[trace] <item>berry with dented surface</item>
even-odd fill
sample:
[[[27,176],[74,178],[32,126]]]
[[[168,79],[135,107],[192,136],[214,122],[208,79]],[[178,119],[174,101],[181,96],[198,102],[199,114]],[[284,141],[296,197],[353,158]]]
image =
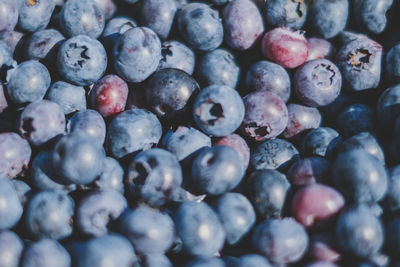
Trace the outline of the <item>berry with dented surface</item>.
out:
[[[241,130],[244,135],[256,141],[263,141],[277,136],[283,132],[287,126],[288,122],[288,111],[285,102],[276,94],[266,91],[256,91],[244,96],[243,101],[246,109],[244,118],[242,123]]]

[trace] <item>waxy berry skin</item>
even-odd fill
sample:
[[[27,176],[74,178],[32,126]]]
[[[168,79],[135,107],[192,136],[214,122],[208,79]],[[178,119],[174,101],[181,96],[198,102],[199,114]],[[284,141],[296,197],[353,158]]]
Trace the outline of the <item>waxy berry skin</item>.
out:
[[[108,117],[116,114],[120,112],[124,111],[126,104],[128,96],[128,86],[126,82],[116,75],[106,75],[95,83],[91,91],[91,98],[92,106],[104,117]]]
[[[13,31],[18,21],[19,14],[18,10],[19,10],[17,1],[10,0],[0,1],[0,36],[2,36],[8,33],[9,32]]]
[[[10,132],[0,133],[0,179],[11,179],[18,175],[24,168],[27,168],[29,163],[32,152],[28,142],[17,134]]]
[[[296,104],[287,104],[289,120],[288,125],[282,135],[286,138],[290,138],[312,129],[314,129],[320,126],[322,118],[320,113],[317,108],[314,108]]]
[[[143,81],[149,77],[158,67],[161,56],[161,43],[159,38],[155,32],[149,28],[143,27],[135,27],[137,28],[132,28],[125,32],[117,41],[114,46],[113,53],[114,67],[119,76],[128,82],[138,83]]]
[[[283,132],[287,126],[288,122],[288,111],[285,102],[276,94],[266,91],[255,91],[245,96],[243,100],[245,107],[245,115],[242,123],[241,130],[244,135],[249,138],[256,141],[263,141],[277,136]]]
[[[264,31],[264,24],[262,16],[256,4],[249,0],[233,0],[225,6],[223,12],[225,41],[231,48],[239,50],[247,50],[253,46],[261,36]]]
[[[250,157],[250,150],[248,145],[246,142],[240,135],[236,134],[232,134],[216,139],[213,143],[213,145],[228,146],[232,147],[234,149],[238,152],[242,159],[246,170],[247,168],[249,163]]]
[[[246,89],[252,91],[269,91],[276,94],[281,97],[283,101],[287,102],[289,100],[291,93],[291,84],[290,77],[287,71],[281,66],[272,62],[263,60],[255,63],[250,67],[246,75]]]
[[[287,28],[275,28],[266,33],[263,38],[261,46],[263,54],[269,59],[273,61],[286,68],[292,69],[297,67],[303,64],[307,60],[308,54],[308,44],[306,39],[303,34],[297,31],[297,32]]]
[[[337,54],[336,59],[336,63],[342,74],[344,85],[353,91],[359,91],[376,88],[379,84],[381,79],[381,66],[383,47],[378,43],[368,38],[359,38],[348,43],[343,46],[342,47]]]
[[[303,103],[312,107],[324,106],[330,104],[337,98],[340,93],[342,85],[342,76],[337,66],[332,62],[326,59],[315,59],[307,62],[296,70],[294,77],[294,85],[296,94]]]
[[[307,8],[306,1],[302,0],[289,1],[285,0],[271,0],[267,1],[263,1],[263,5],[265,17],[267,24],[275,27],[284,26],[296,29],[301,29],[306,21],[307,13]]]
[[[307,60],[308,61],[316,59],[324,59],[332,60],[336,54],[336,50],[332,43],[327,40],[321,38],[313,37],[312,37],[307,40],[308,42],[309,48],[309,52]]]
[[[334,189],[328,186],[321,184],[316,183],[304,187],[295,193],[292,202],[292,213],[296,220],[306,227],[311,227],[319,223],[319,221],[323,222],[331,218],[337,214],[343,207],[345,203],[344,197],[340,193]]]

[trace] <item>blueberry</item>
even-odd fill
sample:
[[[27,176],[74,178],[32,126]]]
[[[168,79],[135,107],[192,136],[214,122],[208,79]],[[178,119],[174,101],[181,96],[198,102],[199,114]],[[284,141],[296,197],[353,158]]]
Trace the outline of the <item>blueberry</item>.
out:
[[[103,147],[97,142],[86,135],[76,134],[73,133],[62,137],[55,146],[52,152],[52,164],[60,182],[66,184],[76,183],[77,184],[88,184],[95,180],[101,173],[104,160],[105,160],[105,153]]]
[[[103,118],[98,112],[94,110],[88,109],[88,110],[75,113],[71,118],[68,123],[67,127],[69,133],[78,133],[87,135],[100,144],[104,143],[106,132],[106,126]]]
[[[290,28],[280,27],[281,28],[276,28],[269,31],[265,34],[262,40],[261,47],[262,53],[270,60],[275,62],[283,67],[291,69],[299,66],[306,62],[308,55],[308,43],[302,32],[298,31],[294,31]]]
[[[143,0],[141,3],[141,7],[140,12],[142,25],[151,28],[162,39],[166,39],[168,36],[171,30],[177,8],[176,4],[174,0]]]
[[[161,57],[161,44],[160,40],[155,32],[149,28],[143,27],[137,27],[128,30],[121,36],[115,44],[113,49],[114,67],[117,73],[123,78],[129,82],[133,82],[136,83],[141,82],[148,78],[157,68]]]
[[[203,147],[211,147],[211,138],[194,128],[190,128],[182,126],[180,126],[174,131],[171,130],[166,133],[161,142],[161,144],[164,148],[172,153],[177,157],[179,161],[184,159],[198,150]]]
[[[394,46],[390,49],[386,55],[385,73],[388,79],[391,83],[396,83],[400,82],[400,67],[399,69],[400,63],[400,43]]]
[[[23,243],[16,233],[6,230],[0,232],[0,265],[4,267],[18,267],[19,265],[20,260],[23,248]]]
[[[62,44],[58,52],[57,59],[57,63],[58,71],[65,80],[74,84],[84,86],[89,85],[98,80],[102,76],[106,69],[107,65],[107,57],[105,49],[100,42],[85,35],[78,35],[69,39]]]
[[[35,60],[30,60],[24,62],[20,64],[14,69],[10,70],[10,74],[8,78],[7,89],[10,100],[15,103],[19,104],[37,101],[44,97],[50,85],[51,80],[50,75],[46,67],[42,64]]]
[[[173,267],[172,263],[171,262],[168,257],[163,254],[147,254],[142,257],[141,265],[143,267]]]
[[[7,179],[0,179],[0,200],[2,204],[2,208],[0,212],[0,229],[7,229],[11,228],[16,225],[22,216],[23,208],[19,199],[18,195],[12,182]]]
[[[277,64],[265,60],[263,61],[258,61],[252,65],[247,73],[246,78],[246,85],[249,90],[254,91],[268,91],[276,94],[281,97],[284,102],[287,102],[289,99],[291,91],[291,85],[290,78],[287,72],[284,68]]]
[[[108,235],[91,239],[84,244],[82,248],[78,251],[78,255],[76,259],[76,265],[74,265],[78,267],[95,266],[100,266],[106,264],[110,266],[114,266],[127,267],[133,266],[137,260],[136,255],[132,246],[126,238],[120,235],[114,234]]]
[[[344,197],[337,191],[331,187],[321,184],[315,183],[306,186],[302,188],[294,194],[291,205],[292,213],[295,219],[305,227],[310,227],[333,218],[344,206],[345,202]]]
[[[196,81],[187,73],[181,70],[168,68],[164,68],[154,73],[147,83],[145,91],[147,104],[157,115],[163,118],[172,120],[173,119],[181,118],[185,115],[187,110],[190,109],[192,96],[196,94],[200,89]]]
[[[225,146],[213,146],[215,147],[205,149],[197,155],[193,162],[192,171],[192,180],[194,185],[200,192],[212,195],[219,195],[229,191],[236,187],[243,178],[245,171],[243,164],[241,164],[241,159],[238,153],[233,148]]]
[[[381,0],[377,1],[373,0],[356,0],[353,7],[354,17],[361,29],[366,29],[370,32],[375,33],[373,34],[378,34],[384,31],[387,23],[386,13],[393,4],[393,0]]]
[[[46,99],[50,100],[58,104],[63,110],[65,115],[67,115],[77,111],[81,111],[86,110],[87,105],[86,102],[86,92],[84,88],[80,86],[76,86],[72,84],[66,82],[60,81],[56,81],[58,82],[53,83],[49,89],[47,93]]]
[[[342,76],[339,70],[334,63],[326,59],[315,59],[307,62],[299,68],[297,70],[294,77],[294,83],[295,91],[299,99],[305,104],[314,107],[324,106],[333,102],[339,96],[342,85]]]
[[[337,54],[336,58],[336,62],[343,76],[344,85],[353,91],[360,91],[368,89],[375,88],[379,85],[381,77],[382,46],[373,40],[366,38],[360,38],[343,45]]]
[[[58,31],[54,29],[44,29],[46,30],[37,31],[32,34],[27,41],[25,55],[27,59],[46,60],[51,66],[54,58],[58,49],[61,44],[66,38]]]
[[[245,169],[248,167],[250,158],[250,151],[249,147],[244,139],[239,135],[235,134],[231,134],[217,139],[213,142],[213,145],[226,146],[232,147],[232,148],[236,150],[241,158]]]
[[[0,2],[0,37],[9,32],[13,31],[18,21],[19,15],[18,9],[19,9],[17,1],[9,0],[5,0]]]
[[[116,16],[109,20],[105,26],[104,30],[101,37],[102,42],[104,45],[107,51],[110,55],[115,42],[119,39],[119,37],[123,34],[128,30],[137,26],[137,23],[132,18],[123,16]]]
[[[135,157],[129,166],[127,173],[127,182],[133,194],[137,194],[145,201],[153,205],[161,206],[170,200],[171,197],[180,186],[182,182],[182,170],[176,157],[171,153],[165,150],[157,148],[153,148],[139,153]]]
[[[362,132],[349,138],[343,142],[339,144],[335,150],[336,153],[341,153],[352,150],[357,149],[363,149],[369,154],[373,156],[384,164],[385,164],[385,159],[384,152],[382,148],[379,144],[375,136],[368,132]]]
[[[335,231],[336,241],[340,249],[351,255],[353,255],[357,257],[366,258],[380,249],[383,243],[384,234],[381,223],[371,212],[367,206],[363,205],[352,207],[344,211],[340,216],[337,222]]]
[[[382,199],[387,189],[388,183],[387,174],[385,168],[381,162],[373,156],[368,153],[364,150],[358,149],[352,149],[354,150],[347,151],[338,155],[332,167],[333,175],[333,181],[336,187],[345,197],[347,201],[355,203],[365,203],[372,204]]]
[[[250,158],[250,166],[254,169],[260,170],[261,169],[274,169],[287,170],[291,164],[299,159],[299,153],[294,145],[282,139],[277,138],[268,140],[255,146],[251,149]]]
[[[196,97],[193,108],[193,112],[194,120],[201,130],[210,135],[217,136],[225,136],[234,132],[241,124],[245,113],[245,107],[241,98],[237,91],[225,85],[210,85],[202,90]]]
[[[99,190],[91,193],[82,199],[77,206],[76,215],[77,225],[80,231],[86,234],[96,236],[106,235],[108,232],[108,227],[111,222],[119,218],[122,213],[127,207],[127,201],[120,193],[114,190]]]
[[[231,47],[238,50],[246,50],[252,47],[259,39],[264,31],[264,22],[260,11],[254,2],[250,0],[233,0],[226,5],[223,11],[224,26],[225,42]]]
[[[298,29],[302,28],[306,20],[307,14],[307,6],[304,0],[297,1],[277,0],[263,2],[264,11],[266,22],[270,25],[274,27],[281,26],[286,26],[292,28]]]
[[[195,49],[203,51],[210,51],[215,49],[222,43],[224,34],[223,31],[223,26],[218,14],[218,11],[210,8],[207,4],[201,3],[190,3],[182,7],[177,15],[177,25],[180,33],[185,42]]]
[[[34,192],[32,189],[28,184],[21,180],[16,179],[12,179],[14,180],[11,180],[16,191],[19,199],[22,205],[25,206],[25,205],[33,194]]]
[[[225,49],[219,48],[205,54],[205,55],[201,57],[196,66],[197,67],[196,76],[198,80],[202,86],[217,85],[225,85],[235,89],[237,87],[240,77],[241,69],[233,54]]]
[[[379,119],[378,123],[386,129],[392,129],[397,118],[400,114],[400,110],[399,106],[400,102],[400,85],[395,85],[384,90],[382,94],[379,97],[378,101],[376,105],[376,112]],[[388,63],[385,65],[387,66],[390,64]]]
[[[41,101],[34,102],[28,105],[23,111],[20,117],[19,124],[19,129],[20,133],[26,137],[32,145],[37,146],[41,145],[58,136],[63,134],[65,131],[65,127],[66,121],[62,107],[55,103],[51,101],[47,100],[39,100]]]
[[[26,209],[25,218],[26,227],[33,236],[37,238],[49,238],[57,240],[65,238],[71,235],[73,230],[72,225],[72,220],[74,213],[74,201],[65,192],[56,190],[51,190],[47,191],[42,191],[35,194],[28,204]]]
[[[262,141],[276,137],[284,131],[288,123],[288,111],[285,102],[276,94],[266,91],[256,91],[244,96],[243,101],[246,109],[244,118],[242,123],[241,130],[244,135],[256,141]]]
[[[1,28],[0,30],[0,37],[7,45],[9,50],[13,55],[15,51],[16,51],[20,52],[21,48],[21,43],[25,41],[26,35],[27,34],[17,31],[10,31],[3,33],[3,36],[1,33]],[[2,1],[2,3],[6,2],[8,1]],[[10,2],[12,1],[7,0]]]
[[[111,157],[106,157],[103,163],[103,166],[102,171],[100,175],[94,182],[95,187],[100,188],[98,189],[105,190],[112,189],[117,191],[121,193],[124,193],[124,186],[123,181],[124,175],[124,171],[122,167],[119,163],[118,161]]]
[[[312,259],[318,261],[323,261],[334,262],[338,261],[341,257],[341,255],[338,251],[336,247],[334,238],[332,233],[317,233],[310,236],[310,242],[308,252],[308,256]]]
[[[128,110],[123,112],[114,118],[109,125],[107,133],[106,146],[109,152],[115,157],[120,158],[137,151],[148,149],[154,144],[158,143],[162,134],[162,127],[156,116],[147,110],[141,109],[134,109],[132,110]]]
[[[31,156],[32,152],[28,142],[15,133],[10,132],[6,133],[0,133],[0,179],[10,179],[16,177],[23,169],[27,168],[30,161]]]
[[[272,262],[279,263],[289,263],[297,261],[303,256],[306,251],[309,241],[308,236],[304,228],[297,222],[290,218],[286,218],[284,219],[270,219],[266,220],[257,226],[253,234],[253,245],[256,250],[268,257]]]
[[[266,258],[260,255],[256,254],[246,254],[246,255],[239,257],[234,266],[235,267],[268,267],[272,266]]]
[[[49,239],[44,238],[36,242],[31,243],[25,250],[21,262],[21,266],[28,267],[66,267],[71,266],[71,258],[66,249],[56,241]]]
[[[347,138],[362,132],[369,132],[374,133],[376,130],[376,120],[377,120],[375,111],[369,106],[365,104],[360,104],[356,103],[349,106],[340,113],[338,115],[336,119],[336,130],[345,138]]]
[[[98,38],[101,34],[104,28],[105,22],[105,18],[103,10],[92,0],[68,0],[63,6],[60,16],[60,22],[62,30],[70,37],[80,35],[86,35],[92,38]]]
[[[197,257],[183,266],[188,267],[222,267],[226,266],[223,261],[222,259],[215,257]]]
[[[331,163],[323,158],[317,157],[311,157],[309,158],[304,158],[292,164],[287,174],[288,179],[292,185],[305,185],[312,184],[317,182],[331,184]]]
[[[304,138],[302,144],[302,151],[304,155],[311,156],[316,156],[325,157],[328,151],[332,148],[340,141],[340,137],[338,132],[331,128],[327,127],[320,127],[310,131]]]
[[[283,134],[284,138],[289,138],[294,137],[309,130],[317,128],[320,126],[322,118],[320,113],[317,108],[314,108],[296,104],[288,104],[287,106],[289,119],[288,124]]]
[[[246,197],[241,194],[237,193],[226,193],[217,199],[213,204],[214,209],[218,216],[225,231],[226,235],[226,241],[229,245],[233,245],[239,242],[250,230],[253,226],[255,222],[256,217],[255,212],[250,202]]]
[[[39,1],[35,0],[28,0],[24,1],[20,1],[21,3],[19,10],[19,15],[18,26],[22,29],[30,32],[34,32],[45,29],[49,23],[54,9],[55,8],[55,4],[53,0],[43,0]]]
[[[125,110],[126,103],[127,101],[129,88],[126,82],[116,75],[106,75],[95,83],[93,87],[90,92],[91,96],[91,100],[93,108],[97,110],[103,117],[109,117],[113,115],[117,114]]]
[[[161,51],[162,55],[158,68],[160,69],[169,68],[174,68],[179,69],[184,71],[190,75],[192,75],[195,67],[195,62],[196,60],[194,52],[191,49],[181,42],[173,40],[168,40],[163,42]]]
[[[175,233],[174,222],[167,214],[155,209],[142,205],[133,210],[125,212],[122,216],[120,224],[120,230],[130,241],[133,245],[136,252],[145,254],[154,253],[164,253],[170,248],[175,238]]]
[[[75,185],[64,185],[57,182],[56,174],[52,164],[48,163],[51,162],[52,153],[48,151],[42,151],[35,155],[32,161],[30,170],[30,174],[31,182],[34,188],[38,190],[60,190],[71,191],[75,189]]]
[[[225,232],[215,212],[204,202],[199,203],[193,202],[184,202],[179,207],[175,214],[175,220],[177,232],[182,241],[184,249],[190,254],[197,256],[211,256],[222,248],[225,240]]]
[[[384,198],[384,204],[388,211],[393,212],[397,212],[400,208],[400,193],[399,195],[400,189],[400,166],[398,165],[397,165],[393,167],[388,171],[388,186],[386,194]]]
[[[94,0],[95,3],[103,10],[104,14],[106,20],[111,19],[116,12],[117,10],[117,4],[113,2],[115,1],[113,0]]]
[[[259,170],[251,173],[247,180],[247,192],[249,197],[252,202],[254,207],[259,214],[264,218],[279,217],[281,214],[284,206],[285,200],[290,188],[290,184],[286,178],[283,174],[275,170]]]
[[[13,58],[12,52],[5,41],[4,40],[0,40],[0,68],[7,68],[17,64],[16,63]]]
[[[316,59],[326,59],[331,60],[333,59],[336,52],[335,48],[332,43],[327,40],[320,38],[314,37],[308,38],[309,52],[307,60],[308,61]]]
[[[324,0],[322,1],[312,1],[308,7],[308,23],[312,31],[318,35],[326,39],[332,38],[339,34],[346,26],[349,14],[349,0]]]

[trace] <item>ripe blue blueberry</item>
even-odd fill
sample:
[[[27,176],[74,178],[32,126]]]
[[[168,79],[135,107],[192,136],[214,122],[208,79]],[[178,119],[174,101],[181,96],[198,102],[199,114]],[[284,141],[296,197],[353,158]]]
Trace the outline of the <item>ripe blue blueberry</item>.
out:
[[[32,152],[31,148],[26,140],[22,138],[16,133],[9,132],[7,133],[0,133],[0,179],[11,179],[17,176],[23,169],[27,168],[30,161],[31,156]]]
[[[161,43],[159,38],[155,32],[149,28],[145,27],[137,27],[128,30],[121,36],[115,44],[113,50],[114,67],[119,76],[130,82],[138,83],[143,81],[149,77],[158,67],[161,56]]]
[[[179,69],[184,71],[190,75],[193,73],[195,66],[195,61],[196,61],[194,52],[191,49],[181,42],[174,40],[168,40],[162,43],[162,47],[161,54],[162,52],[162,57],[159,64],[159,69],[168,68],[174,68]]]
[[[225,136],[234,132],[240,125],[244,117],[245,109],[243,101],[237,91],[225,85],[210,85],[200,91],[195,100],[193,107],[193,112],[194,120],[201,130],[210,135],[217,136]]]
[[[85,35],[78,35],[69,39],[62,44],[57,55],[57,66],[59,74],[67,81],[79,85],[84,86],[89,85],[101,78],[107,67],[107,57],[106,52],[103,46],[100,42]]]
[[[44,97],[50,85],[51,80],[50,75],[46,67],[42,64],[35,60],[29,60],[20,64],[14,69],[9,70],[10,74],[7,74],[8,78],[7,89],[8,95],[11,101],[18,104],[37,101]]]
[[[162,127],[156,116],[152,113],[143,109],[133,109],[122,112],[114,118],[109,125],[106,140],[107,151],[117,158],[121,158],[131,153],[141,150],[149,149],[154,144],[158,143],[162,134]]]
[[[220,20],[218,11],[211,9],[206,3],[191,3],[184,6],[179,12],[177,16],[177,22],[179,31],[185,42],[195,49],[203,51],[211,51],[217,48],[222,43],[224,34],[221,20]]]
[[[53,0],[30,1],[26,0],[27,1],[19,1],[21,2],[19,10],[19,15],[18,26],[22,29],[30,32],[34,32],[45,29],[49,23],[54,9],[55,8],[55,4]]]
[[[73,230],[72,225],[72,220],[74,213],[74,202],[71,197],[66,194],[65,192],[56,190],[50,190],[48,191],[42,191],[34,195],[32,199],[29,202],[26,209],[25,219],[26,227],[33,236],[37,238],[49,238],[57,240],[65,238],[71,235]]]
[[[53,83],[49,89],[47,93],[46,99],[50,100],[60,105],[63,110],[65,115],[67,115],[77,111],[81,111],[86,110],[86,92],[84,88],[80,86],[76,86],[62,81],[58,81]]]

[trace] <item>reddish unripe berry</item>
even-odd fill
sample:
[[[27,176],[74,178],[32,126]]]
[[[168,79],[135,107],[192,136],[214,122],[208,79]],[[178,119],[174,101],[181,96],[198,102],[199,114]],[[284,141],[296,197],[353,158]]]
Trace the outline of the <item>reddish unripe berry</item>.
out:
[[[303,64],[307,60],[308,54],[308,43],[306,39],[303,34],[299,31],[293,31],[290,29],[281,27],[273,29],[265,34],[262,41],[262,45],[261,45],[263,54],[269,59],[277,63],[286,68],[295,68]]]
[[[332,188],[328,186],[321,184],[311,184],[299,190],[294,196],[292,203],[292,213],[296,220],[306,227],[310,227],[314,225],[318,221],[325,221],[331,218],[335,215],[341,210],[345,203],[344,198],[339,192]]]
[[[92,104],[95,109],[104,117],[106,117],[122,112],[125,108],[128,96],[128,87],[125,81],[120,78],[116,75],[107,75],[95,83],[93,88],[91,92],[92,98]]]
[[[317,38],[313,37],[308,39],[308,45],[309,51],[307,61],[313,60],[316,59],[329,59],[329,60],[333,59],[336,52],[336,51],[334,47],[330,42],[326,40],[321,38]]]

